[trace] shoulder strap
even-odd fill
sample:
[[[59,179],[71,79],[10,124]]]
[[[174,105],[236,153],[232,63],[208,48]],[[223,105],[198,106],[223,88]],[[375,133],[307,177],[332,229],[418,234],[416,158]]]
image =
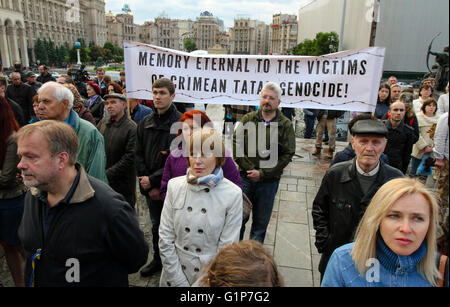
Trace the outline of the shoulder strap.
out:
[[[444,287],[445,273],[446,264],[448,260],[448,257],[445,255],[441,255],[440,258],[439,269],[441,276],[438,281],[438,286],[440,287]]]

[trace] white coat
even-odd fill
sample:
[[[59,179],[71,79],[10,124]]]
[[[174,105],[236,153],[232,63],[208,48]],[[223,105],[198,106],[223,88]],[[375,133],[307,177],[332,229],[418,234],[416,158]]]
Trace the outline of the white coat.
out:
[[[163,267],[160,282],[161,287],[173,286],[180,287],[190,286],[203,274],[203,270],[215,256],[221,248],[238,241],[242,222],[242,190],[228,179],[224,178],[213,188],[207,186],[187,183],[186,175],[171,179],[168,184],[167,192],[161,216],[159,232],[159,246]]]
[[[434,147],[434,142],[429,133],[427,132],[435,125],[436,125],[439,119],[439,114],[436,113],[433,117],[429,117],[425,115],[421,110],[420,112],[416,114],[418,120],[419,130],[420,132],[419,139],[413,146],[411,156],[412,156],[418,159],[422,158],[424,154],[424,151],[427,146]]]

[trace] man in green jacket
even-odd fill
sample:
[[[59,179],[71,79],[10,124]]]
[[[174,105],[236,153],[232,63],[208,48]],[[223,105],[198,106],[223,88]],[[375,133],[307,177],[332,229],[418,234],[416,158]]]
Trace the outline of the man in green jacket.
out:
[[[274,200],[283,170],[290,162],[295,152],[295,139],[293,127],[291,121],[282,114],[278,107],[281,101],[281,89],[276,83],[268,82],[262,90],[259,110],[246,114],[242,119],[233,136],[233,152],[235,161],[238,165],[242,180],[244,192],[253,204],[252,213],[253,217],[250,238],[263,243],[265,238],[266,231],[272,212]],[[249,218],[243,220],[240,237],[242,241],[245,230],[245,225]]]
[[[69,89],[58,83],[49,81],[38,90],[39,100],[38,116],[42,119],[49,119],[63,121],[70,125],[75,131],[79,139],[78,155],[77,160],[85,169],[87,173],[91,176],[108,183],[105,170],[106,164],[106,157],[104,147],[104,139],[96,127],[87,121],[80,118],[76,112],[72,110],[74,98],[72,93]]]

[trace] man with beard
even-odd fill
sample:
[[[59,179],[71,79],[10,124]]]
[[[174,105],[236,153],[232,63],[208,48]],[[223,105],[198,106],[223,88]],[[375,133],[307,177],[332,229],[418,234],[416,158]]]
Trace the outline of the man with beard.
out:
[[[262,88],[259,110],[246,114],[241,121],[233,136],[233,155],[236,163],[238,164],[243,186],[243,191],[253,204],[252,212],[253,217],[250,235],[250,239],[256,240],[263,243],[272,212],[275,197],[283,170],[290,162],[295,152],[295,136],[291,121],[282,114],[278,107],[281,101],[281,88],[273,82],[269,82]],[[242,241],[245,231],[245,225],[249,218],[243,220],[240,237]]]

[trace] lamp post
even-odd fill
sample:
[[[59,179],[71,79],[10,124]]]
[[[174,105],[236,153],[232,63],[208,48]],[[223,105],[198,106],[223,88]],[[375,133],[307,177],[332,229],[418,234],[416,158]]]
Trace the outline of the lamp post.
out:
[[[77,65],[81,65],[82,64],[80,58],[80,49],[81,45],[80,42],[75,42],[74,46],[77,48]]]

